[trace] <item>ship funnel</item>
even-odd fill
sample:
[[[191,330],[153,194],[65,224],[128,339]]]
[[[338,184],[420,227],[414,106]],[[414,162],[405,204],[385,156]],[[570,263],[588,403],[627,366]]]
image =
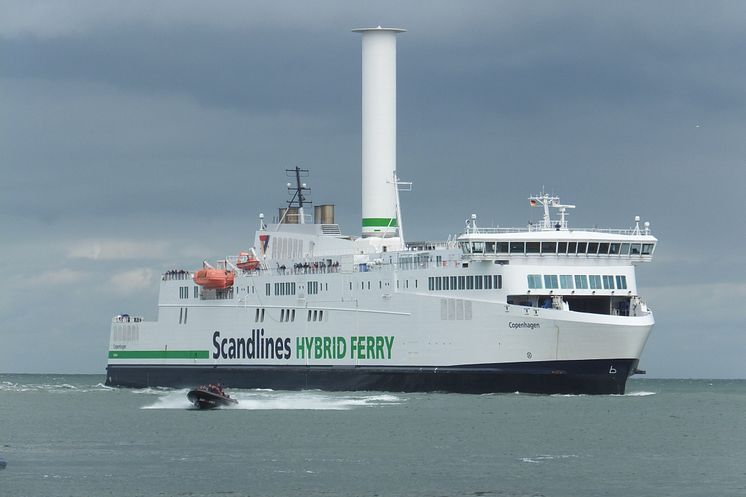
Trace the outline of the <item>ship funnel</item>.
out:
[[[362,237],[394,238],[399,236],[399,226],[397,198],[396,159],[396,35],[406,30],[379,26],[375,28],[360,28],[352,31],[362,33]]]

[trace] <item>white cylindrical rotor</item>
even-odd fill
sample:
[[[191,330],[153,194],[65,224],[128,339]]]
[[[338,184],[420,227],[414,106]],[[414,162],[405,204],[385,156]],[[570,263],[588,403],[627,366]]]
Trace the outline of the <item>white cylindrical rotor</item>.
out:
[[[395,173],[396,167],[396,35],[405,30],[393,28],[379,28],[365,28],[352,30],[362,34],[362,236],[367,237],[398,237],[397,198]]]

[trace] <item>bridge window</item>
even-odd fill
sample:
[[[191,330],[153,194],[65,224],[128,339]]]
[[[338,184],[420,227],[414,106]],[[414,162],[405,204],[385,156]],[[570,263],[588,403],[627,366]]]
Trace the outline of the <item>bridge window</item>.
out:
[[[554,289],[558,288],[558,280],[557,275],[544,275],[544,280],[545,288],[550,289]]]
[[[642,247],[642,255],[651,255],[653,251],[654,245],[655,244],[643,244]]]
[[[510,253],[523,254],[525,251],[524,242],[509,242],[510,244]]]
[[[611,255],[615,255],[619,254],[620,243],[610,243],[609,246],[609,252],[607,252]]]
[[[582,254],[586,253],[588,243],[586,242],[577,242],[577,252],[578,254]]]
[[[509,243],[507,242],[496,242],[496,252],[499,253],[508,253],[509,251]]]
[[[616,283],[617,289],[627,289],[627,283],[626,276],[624,275],[617,275],[616,278]]]
[[[485,253],[491,253],[489,254],[495,253],[495,242],[486,242],[485,245]]]
[[[603,278],[603,288],[606,289],[614,289],[614,277],[611,275],[604,275]]]
[[[567,253],[570,254],[575,254],[577,251],[577,242],[568,242]]]
[[[598,248],[599,244],[596,242],[589,242],[588,244],[587,253],[590,254],[595,254],[598,252]]]
[[[640,255],[641,253],[641,244],[632,244],[630,248],[630,254],[633,255]]]
[[[472,248],[473,253],[478,254],[476,253],[482,254],[480,253],[484,253],[484,242],[474,242]]]
[[[541,245],[541,249],[542,253],[556,253],[557,251],[557,242],[542,242]]]
[[[628,243],[622,243],[620,247],[620,254],[623,255],[628,255],[630,251],[630,244]]]
[[[609,243],[600,243],[599,245],[598,254],[608,254],[609,250]]]
[[[527,275],[528,284],[528,288],[531,289],[541,289],[542,287],[542,280],[541,275],[534,274],[531,274]]]
[[[588,284],[588,280],[587,275],[575,275],[574,277],[575,281],[575,285],[577,289],[588,289],[589,285]]]
[[[567,242],[558,242],[557,251],[558,253],[563,254],[567,252],[567,248],[568,244]]]
[[[601,279],[600,275],[591,275],[589,276],[590,284],[590,288],[593,289],[601,289],[602,287]]]
[[[527,253],[540,253],[540,243],[538,242],[526,242],[525,246],[526,252]]]

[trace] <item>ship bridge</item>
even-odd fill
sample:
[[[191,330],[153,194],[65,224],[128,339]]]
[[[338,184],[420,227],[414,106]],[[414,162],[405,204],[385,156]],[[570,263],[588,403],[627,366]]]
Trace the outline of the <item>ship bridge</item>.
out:
[[[641,229],[640,217],[636,215],[634,228],[624,229],[608,229],[590,228],[570,230],[567,223],[567,209],[575,208],[575,205],[564,205],[559,202],[559,198],[543,194],[529,197],[530,206],[544,206],[544,218],[537,224],[532,223],[523,228],[501,227],[484,228],[477,225],[477,217],[474,213],[467,221],[464,233],[457,237],[457,241],[464,255],[474,259],[498,259],[508,257],[545,257],[550,256],[559,258],[582,257],[604,259],[612,264],[616,261],[643,262],[651,261],[658,240],[651,234],[650,223],[646,221]],[[558,209],[559,218],[554,220],[550,218],[549,207]]]

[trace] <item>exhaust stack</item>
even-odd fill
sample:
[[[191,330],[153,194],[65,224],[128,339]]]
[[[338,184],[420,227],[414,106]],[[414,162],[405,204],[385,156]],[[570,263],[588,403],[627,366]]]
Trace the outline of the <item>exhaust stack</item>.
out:
[[[362,237],[393,239],[400,237],[398,209],[396,170],[396,35],[406,30],[395,28],[383,28],[379,26],[375,28],[360,28],[352,31],[362,33]],[[396,243],[395,239],[385,244],[394,250]]]

